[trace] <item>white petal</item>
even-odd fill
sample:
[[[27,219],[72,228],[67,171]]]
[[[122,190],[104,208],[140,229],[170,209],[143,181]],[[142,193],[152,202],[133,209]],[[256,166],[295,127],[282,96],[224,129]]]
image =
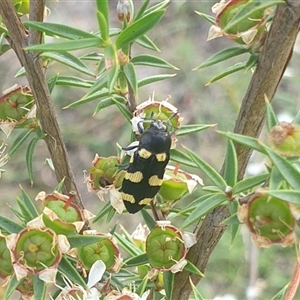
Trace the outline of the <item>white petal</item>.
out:
[[[158,275],[159,271],[160,270],[156,269],[153,268],[147,273],[146,278],[151,280],[152,279],[153,279]]]
[[[46,227],[43,221],[43,215],[39,215],[39,216],[32,220],[27,223],[27,228],[30,229],[45,229]]]
[[[34,105],[29,112],[26,117],[26,119],[35,118],[36,116],[36,109],[37,109],[36,105]]]
[[[140,299],[142,300],[146,300],[149,294],[150,294],[150,290],[146,290],[148,291],[145,291],[142,295]]]
[[[15,233],[11,234],[5,237],[7,247],[9,250],[13,250],[16,245],[17,240],[18,238],[17,239],[17,235],[18,234]]]
[[[44,214],[52,221],[57,220],[55,219],[60,219],[55,212],[47,207],[45,207],[43,211]]]
[[[16,276],[16,278],[18,281],[27,276],[28,272],[28,270],[21,265],[17,264],[13,264],[13,266]]]
[[[173,273],[181,272],[187,263],[187,260],[185,259],[180,260],[179,262],[172,266],[173,267],[169,270]]]
[[[101,298],[101,293],[95,288],[91,288],[87,294],[87,296],[83,299],[88,300],[99,300],[100,296]]]
[[[121,195],[121,193],[114,188],[109,191],[110,196],[110,200],[111,204],[120,215],[125,209],[125,208]]]
[[[223,10],[226,5],[226,1],[225,0],[221,0],[220,2],[213,5],[211,9],[214,14],[218,14],[219,13]]]
[[[83,216],[83,220],[86,221],[91,219],[95,217],[95,215],[89,211],[85,209],[83,209],[83,214],[82,212]]]
[[[83,235],[96,235],[97,234],[97,230],[85,230],[84,232],[83,230]]]
[[[85,223],[84,221],[79,221],[71,223],[75,226],[77,232],[79,233],[83,227]]]
[[[39,273],[39,278],[43,281],[47,283],[53,283],[51,284],[55,283],[56,279],[57,269],[55,268],[48,268],[44,270]]]
[[[57,237],[58,244],[59,250],[63,253],[67,253],[69,251],[70,247],[69,241],[68,240],[66,236],[64,235],[59,234]]]
[[[132,232],[131,236],[133,240],[141,241],[145,242],[147,237],[150,232],[147,226],[143,226],[140,222],[137,227],[133,233]]]
[[[196,244],[197,240],[196,239],[196,235],[194,233],[188,232],[184,232],[183,234],[183,238],[185,246],[188,248],[189,248]]]
[[[11,122],[9,123],[3,123],[0,125],[0,129],[3,131],[7,138],[8,138],[10,134],[14,128],[16,124],[15,122]]]
[[[252,42],[255,37],[255,36],[257,33],[257,29],[251,29],[245,32],[240,35],[245,44],[248,45]]]
[[[212,25],[209,30],[208,37],[207,36],[207,41],[211,40],[215,38],[220,37],[223,35],[222,30],[221,28],[215,25]]]
[[[187,186],[189,193],[192,193],[195,188],[197,184],[198,183],[194,180],[186,180],[185,182]]]
[[[133,132],[136,132],[140,134],[139,127],[142,127],[142,130],[143,128],[142,124],[143,126],[143,123],[144,119],[139,116],[136,116],[131,119],[132,127]]]
[[[35,198],[36,201],[40,200],[43,201],[45,200],[47,194],[45,193],[47,192],[42,191],[40,192],[39,192]]]
[[[97,260],[92,266],[89,273],[88,280],[87,284],[88,288],[92,288],[95,284],[101,280],[104,273],[106,269],[106,267],[102,260]]]

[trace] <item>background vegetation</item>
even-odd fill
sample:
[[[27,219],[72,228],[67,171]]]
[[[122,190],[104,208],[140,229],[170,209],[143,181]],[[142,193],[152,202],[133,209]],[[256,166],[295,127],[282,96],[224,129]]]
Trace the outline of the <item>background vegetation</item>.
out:
[[[139,88],[138,103],[147,100],[155,91],[155,99],[161,101],[171,95],[170,102],[176,106],[184,119],[184,124],[217,124],[217,131],[233,131],[240,107],[253,73],[244,71],[228,76],[216,83],[204,86],[212,77],[234,63],[240,61],[242,57],[234,58],[204,70],[192,71],[196,66],[219,50],[233,46],[235,42],[221,38],[206,42],[210,24],[195,14],[195,10],[210,14],[214,1],[175,1],[170,4],[161,22],[148,33],[160,50],[157,55],[180,69],[175,71],[140,66],[136,68],[138,78],[165,73],[176,73],[175,77]],[[205,270],[205,276],[197,286],[206,300],[230,294],[237,299],[269,299],[290,281],[294,266],[295,256],[295,248],[283,248],[279,245],[259,250],[251,244],[249,231],[242,227],[240,232],[232,244],[230,231],[225,233],[216,247]],[[85,207],[97,213],[104,204],[100,202],[95,194],[88,193],[84,180],[83,171],[88,169],[96,152],[101,156],[116,155],[116,142],[125,147],[131,138],[130,125],[114,105],[92,117],[95,106],[94,102],[68,109],[61,109],[85,95],[86,90],[65,86],[56,86],[51,96],[76,180]],[[9,206],[16,207],[16,199],[20,194],[19,183],[33,199],[40,190],[50,193],[57,184],[54,173],[45,162],[45,158],[50,156],[44,141],[39,141],[35,150],[33,166],[34,172],[34,185],[29,182],[24,154],[28,141],[22,146],[5,167],[6,171],[2,176],[0,182],[0,202],[2,215],[14,218]],[[283,77],[272,102],[272,107],[280,120],[290,121],[300,109],[300,97],[298,91],[300,54],[300,45],[296,41],[294,54]],[[62,1],[58,2],[46,1],[46,5],[52,13],[47,16],[46,22],[66,24],[89,32],[96,31],[98,26],[95,15],[97,2],[86,1]],[[220,170],[226,153],[226,139],[218,134],[214,128],[202,132],[180,138],[179,142],[191,149],[216,170]],[[27,85],[26,77],[14,78],[21,65],[12,50],[0,56],[0,88],[2,92],[14,84]],[[98,231],[108,231],[115,221],[125,225],[128,232],[132,232],[142,220],[140,214],[134,215],[123,214],[115,216],[111,224],[99,222],[94,225]],[[252,176],[260,173],[264,162],[262,155],[256,153],[251,157],[245,176]],[[111,0],[109,4],[110,14],[110,27],[120,27],[116,12],[117,1]],[[66,74],[65,65],[53,62],[47,71],[48,79],[59,73]],[[132,56],[146,52],[143,48],[135,45],[132,49]],[[67,74],[89,79],[85,75],[68,69]],[[192,196],[183,201],[189,202],[203,193],[200,189]],[[198,171],[204,182],[209,181],[204,172]],[[266,141],[266,128],[260,136],[260,141]],[[136,11],[143,4],[139,1],[134,1]],[[13,132],[9,139],[13,140],[19,132]],[[256,289],[256,293],[249,292],[249,288]],[[161,1],[150,1],[151,6]],[[75,52],[79,56],[82,50]]]

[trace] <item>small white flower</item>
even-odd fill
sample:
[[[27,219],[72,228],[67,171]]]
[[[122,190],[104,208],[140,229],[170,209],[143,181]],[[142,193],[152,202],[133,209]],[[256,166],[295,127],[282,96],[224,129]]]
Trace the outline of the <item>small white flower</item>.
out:
[[[62,291],[56,299],[57,300],[69,300],[78,299],[73,296],[77,291],[79,295],[82,295],[80,299],[85,300],[99,300],[101,294],[94,286],[101,280],[106,268],[105,264],[101,260],[97,260],[92,266],[88,275],[87,290],[83,287],[77,284],[73,284],[67,277],[62,277],[66,285],[67,286],[63,287],[56,285]]]

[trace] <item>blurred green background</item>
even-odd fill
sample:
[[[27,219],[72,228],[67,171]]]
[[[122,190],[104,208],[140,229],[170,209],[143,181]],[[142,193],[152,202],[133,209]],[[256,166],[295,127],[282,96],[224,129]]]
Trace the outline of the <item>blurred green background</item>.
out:
[[[170,95],[170,102],[176,106],[184,119],[184,124],[202,123],[217,124],[217,127],[191,136],[180,138],[179,142],[189,147],[219,171],[221,167],[226,149],[226,141],[216,133],[215,129],[232,132],[240,105],[252,75],[250,70],[248,73],[241,72],[231,75],[212,85],[204,86],[212,77],[227,67],[249,57],[238,57],[224,63],[199,71],[191,70],[214,53],[222,49],[234,46],[233,42],[222,38],[206,42],[209,24],[194,13],[195,10],[211,14],[210,8],[216,1],[172,1],[165,16],[159,24],[149,35],[160,49],[162,53],[154,53],[139,46],[133,46],[132,56],[141,53],[154,54],[168,61],[180,69],[176,76],[166,81],[142,87],[139,91],[138,102],[144,102],[155,92],[155,100],[164,100]],[[209,261],[204,278],[199,285],[199,289],[205,298],[209,299],[230,294],[235,298],[214,298],[217,299],[232,299],[262,300],[269,299],[288,282],[293,270],[297,251],[292,248],[283,248],[279,246],[259,250],[251,244],[247,230],[243,227],[236,240],[232,243],[230,233],[226,232]],[[61,109],[86,94],[84,89],[55,86],[52,96],[71,162],[84,203],[96,215],[103,205],[95,194],[88,193],[84,181],[83,170],[88,170],[96,153],[104,156],[116,154],[116,142],[125,147],[130,142],[130,126],[115,107],[109,107],[92,118],[93,111],[99,101],[95,101],[79,107],[68,109]],[[37,193],[42,190],[50,193],[57,184],[54,174],[45,161],[49,156],[46,146],[43,142],[39,142],[35,151],[34,169],[35,175],[34,185],[30,186],[27,173],[24,155],[25,151],[18,151],[5,167],[6,171],[0,180],[0,198],[1,212],[7,216],[12,217],[9,206],[15,207],[15,202],[20,190],[19,183],[34,198]],[[45,1],[51,12],[46,21],[72,26],[88,31],[98,31],[95,15],[96,6],[94,1]],[[280,120],[290,121],[300,108],[300,99],[298,87],[300,76],[300,42],[295,47],[295,52],[276,94],[273,104]],[[13,77],[20,66],[12,50],[0,57],[0,93],[15,84],[26,85],[26,79]],[[113,219],[122,223],[131,233],[141,220],[139,214],[132,216],[124,214]],[[57,74],[79,76],[74,71],[54,62],[47,72],[48,79]],[[262,171],[264,167],[261,157],[254,153],[248,169],[248,176]],[[157,74],[172,74],[169,70],[139,67],[138,71],[138,79]],[[120,27],[116,11],[117,1],[113,0],[109,1],[111,11],[111,27]],[[110,224],[103,222],[96,224],[96,228],[105,232],[109,230]],[[18,133],[16,129],[7,143],[11,143]],[[137,9],[143,1],[133,1]],[[205,183],[209,184],[204,174],[199,173]],[[1,132],[0,140],[6,138]],[[260,138],[265,140],[265,131]],[[150,1],[151,5],[160,1]],[[89,64],[92,69],[97,66]]]

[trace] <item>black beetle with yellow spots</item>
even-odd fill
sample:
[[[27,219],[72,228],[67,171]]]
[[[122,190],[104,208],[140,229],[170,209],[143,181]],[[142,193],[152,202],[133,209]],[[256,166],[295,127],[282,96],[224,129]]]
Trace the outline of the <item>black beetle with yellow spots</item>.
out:
[[[138,145],[125,148],[122,149],[126,151],[137,148],[131,158],[125,174],[121,189],[121,194],[126,208],[129,213],[135,213],[142,209],[146,205],[150,203],[161,187],[165,169],[169,161],[170,155],[170,150],[172,142],[172,133],[167,131],[167,127],[161,120],[154,120],[146,130],[142,134]]]

